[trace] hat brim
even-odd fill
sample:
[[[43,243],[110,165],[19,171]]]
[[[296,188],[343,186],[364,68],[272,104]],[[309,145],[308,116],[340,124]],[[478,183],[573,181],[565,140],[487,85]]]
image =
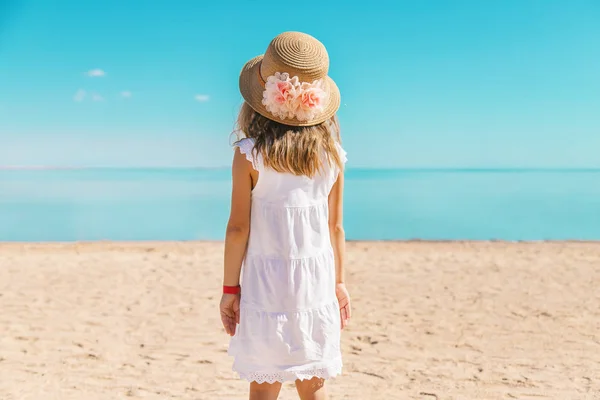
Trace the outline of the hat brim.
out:
[[[265,89],[260,77],[260,65],[264,55],[260,55],[247,62],[240,73],[239,82],[240,91],[245,101],[257,112],[267,118],[286,125],[295,126],[311,126],[319,124],[326,121],[335,115],[340,105],[340,93],[338,88],[334,81],[328,76],[323,80],[325,90],[328,94],[327,98],[327,102],[322,113],[315,119],[308,121],[300,121],[295,118],[291,119],[281,119],[268,111],[262,103],[263,97],[263,93]]]

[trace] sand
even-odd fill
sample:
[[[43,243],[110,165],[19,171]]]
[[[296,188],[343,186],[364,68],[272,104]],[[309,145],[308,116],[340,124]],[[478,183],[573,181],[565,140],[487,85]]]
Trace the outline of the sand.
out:
[[[353,298],[354,316],[348,329],[343,333],[344,375],[328,383],[332,399],[600,399],[600,243],[356,243],[348,243],[348,283]],[[119,399],[247,399],[247,385],[231,371],[231,360],[226,353],[228,338],[221,329],[217,306],[220,295],[222,243],[105,243],[73,244],[0,244],[0,399],[70,400]],[[292,385],[285,385],[280,399],[297,398]]]

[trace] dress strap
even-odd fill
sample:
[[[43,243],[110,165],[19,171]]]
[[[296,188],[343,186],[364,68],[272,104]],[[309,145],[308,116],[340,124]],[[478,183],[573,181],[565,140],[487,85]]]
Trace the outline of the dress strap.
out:
[[[241,153],[245,155],[246,159],[250,162],[255,170],[258,170],[259,161],[257,155],[254,151],[255,139],[253,138],[243,138],[235,143],[234,146],[239,148]]]
[[[343,164],[344,162],[344,165],[347,161],[347,152],[344,150],[339,142],[335,141],[335,145],[338,152],[340,158]]]

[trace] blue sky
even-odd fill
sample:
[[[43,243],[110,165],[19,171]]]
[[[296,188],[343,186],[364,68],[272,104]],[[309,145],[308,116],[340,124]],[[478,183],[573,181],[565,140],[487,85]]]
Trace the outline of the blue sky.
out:
[[[320,39],[327,46],[331,60],[330,74],[341,88],[343,98],[340,113],[344,143],[353,167],[600,167],[600,2],[592,0],[414,1],[326,1],[311,12],[307,3],[251,1],[238,2],[110,0],[96,1],[66,0],[0,0],[0,165],[107,166],[225,166],[230,164],[229,136],[241,101],[237,86],[238,73],[247,60],[263,52],[271,38],[285,30],[302,30]]]

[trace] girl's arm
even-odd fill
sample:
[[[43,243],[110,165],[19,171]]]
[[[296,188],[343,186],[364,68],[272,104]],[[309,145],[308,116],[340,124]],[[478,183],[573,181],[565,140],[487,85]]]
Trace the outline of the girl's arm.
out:
[[[227,286],[236,286],[239,284],[241,267],[246,250],[250,229],[251,192],[252,190],[251,165],[240,151],[236,149],[233,161],[232,172],[232,194],[230,215],[226,230],[224,262],[224,277],[223,284]]]
[[[331,242],[334,251],[336,274],[336,283],[341,284],[345,283],[345,271],[344,267],[345,247],[345,234],[343,226],[343,200],[344,178],[343,171],[340,171],[336,182],[332,188],[328,198],[329,216],[329,227]]]
[[[345,234],[343,226],[343,194],[344,180],[343,171],[340,171],[338,178],[331,191],[328,198],[329,218],[329,227],[331,242],[334,252],[336,275],[336,285],[335,289],[340,309],[341,329],[344,329],[348,324],[351,314],[351,307],[350,296],[345,285],[345,268],[344,264],[345,258]]]

